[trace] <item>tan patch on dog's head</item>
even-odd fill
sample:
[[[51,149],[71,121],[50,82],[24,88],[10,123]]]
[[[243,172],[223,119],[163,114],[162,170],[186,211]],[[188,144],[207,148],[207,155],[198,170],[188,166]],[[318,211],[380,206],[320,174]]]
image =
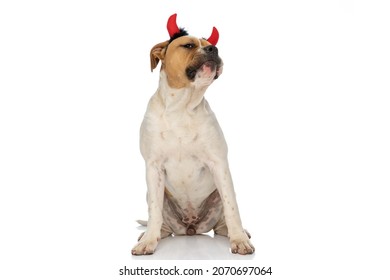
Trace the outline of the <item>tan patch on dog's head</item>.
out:
[[[189,35],[177,38],[170,43],[167,41],[157,44],[152,48],[150,53],[151,65],[151,71],[156,68],[161,59],[162,64],[161,69],[165,71],[167,76],[169,86],[176,88],[180,88],[187,87],[192,82],[188,77],[186,73],[187,68],[192,65],[197,65],[203,58],[205,54],[202,48],[211,44],[206,39],[199,39]]]

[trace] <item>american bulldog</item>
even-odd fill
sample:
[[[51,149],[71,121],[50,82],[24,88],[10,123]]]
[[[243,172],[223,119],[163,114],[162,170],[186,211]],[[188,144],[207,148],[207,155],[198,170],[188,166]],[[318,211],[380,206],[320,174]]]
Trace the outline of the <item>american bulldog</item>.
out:
[[[223,64],[216,46],[219,37],[218,30],[214,27],[211,36],[207,39],[191,36],[176,24],[176,13],[168,19],[167,27],[170,39],[154,46],[150,51],[151,70],[155,69],[161,60],[160,79],[158,89],[150,100],[140,130],[140,149],[146,165],[147,199],[149,216],[146,230],[131,251],[133,255],[153,254],[160,239],[172,235],[187,235],[202,234],[214,229],[214,233],[229,237],[232,253],[252,254],[255,250],[249,239],[249,234],[243,229],[228,163],[226,143],[221,129],[214,114],[204,96],[206,89],[221,75]]]

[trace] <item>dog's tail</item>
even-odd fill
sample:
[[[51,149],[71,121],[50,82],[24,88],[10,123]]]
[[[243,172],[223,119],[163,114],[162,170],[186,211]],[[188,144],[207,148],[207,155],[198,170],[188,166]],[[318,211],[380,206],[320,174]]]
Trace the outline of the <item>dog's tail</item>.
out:
[[[147,223],[149,222],[142,220],[137,220],[138,223],[143,226],[147,226]]]

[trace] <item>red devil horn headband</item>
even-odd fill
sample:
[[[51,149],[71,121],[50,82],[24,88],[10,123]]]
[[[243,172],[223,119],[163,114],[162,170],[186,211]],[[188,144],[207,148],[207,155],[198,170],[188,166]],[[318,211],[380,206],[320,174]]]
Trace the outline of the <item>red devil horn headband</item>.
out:
[[[177,25],[176,20],[177,14],[174,14],[170,16],[167,23],[167,27],[170,38],[171,37],[176,33],[180,32],[179,27]]]
[[[177,14],[174,14],[170,16],[167,23],[167,28],[169,35],[171,38],[176,34],[180,32],[180,30],[178,26],[177,25],[176,20]],[[217,43],[219,38],[219,34],[218,30],[214,27],[213,28],[212,33],[208,39],[207,40],[209,43],[215,46]]]
[[[217,44],[219,37],[219,33],[216,27],[213,27],[212,33],[208,39],[206,40],[210,43],[215,46]]]

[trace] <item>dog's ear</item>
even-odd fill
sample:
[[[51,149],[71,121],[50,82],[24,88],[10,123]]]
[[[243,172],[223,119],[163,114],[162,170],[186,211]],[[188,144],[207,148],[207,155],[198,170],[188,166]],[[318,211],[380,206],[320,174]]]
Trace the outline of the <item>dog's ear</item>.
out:
[[[165,55],[166,47],[168,46],[169,42],[170,41],[166,41],[156,45],[152,48],[150,52],[151,70],[152,71],[156,68],[160,60],[163,60]]]

